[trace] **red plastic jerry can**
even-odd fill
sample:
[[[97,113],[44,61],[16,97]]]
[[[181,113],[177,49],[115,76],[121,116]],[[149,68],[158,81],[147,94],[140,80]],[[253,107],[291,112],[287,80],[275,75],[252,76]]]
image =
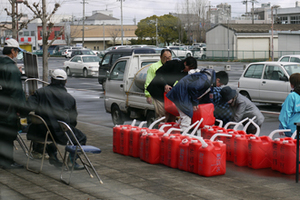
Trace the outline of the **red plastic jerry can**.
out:
[[[122,127],[121,131],[120,132],[120,154],[127,156],[128,156],[129,151],[127,150],[129,150],[128,146],[129,142],[129,134],[132,128],[131,126],[129,127]]]
[[[199,104],[198,107],[197,111],[195,111],[193,112],[192,123],[196,122],[197,121],[202,119],[200,118],[203,118],[203,122],[201,123],[200,128],[203,128],[205,124],[206,125],[213,125],[215,122],[215,118],[213,112],[214,114],[214,105],[212,103],[208,103],[206,104]]]
[[[168,166],[172,168],[178,168],[178,160],[179,150],[179,146],[182,140],[182,137],[177,135],[171,135],[168,140],[168,144],[167,159],[167,166]]]
[[[198,174],[202,176],[210,177],[211,176],[224,175],[226,172],[226,144],[225,144],[221,141],[216,141],[212,142],[207,142],[207,146],[206,148],[200,147],[199,151],[198,152],[199,159],[198,164]]]
[[[198,173],[198,151],[202,144],[201,143],[198,139],[192,139],[189,144],[188,151],[188,171],[194,173]]]
[[[132,128],[129,134],[129,152],[129,156],[135,157],[139,157],[140,153],[139,148],[140,143],[139,142],[141,136],[143,132],[148,131],[148,128],[142,128],[136,127],[138,128]]]
[[[145,148],[146,138],[148,134],[146,130],[145,132],[142,133],[139,140],[139,155],[141,160],[145,161]]]
[[[189,144],[191,140],[190,138],[187,138],[183,139],[179,145],[179,149],[178,162],[178,169],[185,171],[188,171],[188,152]]]
[[[281,173],[288,174],[295,174],[296,172],[296,166],[295,162],[296,158],[296,150],[297,140],[284,140],[280,148],[279,161],[279,170]],[[300,173],[300,169],[299,167],[299,171]]]
[[[239,134],[235,136],[234,141],[234,164],[241,167],[246,166],[248,166],[248,141],[250,137],[254,137],[255,136],[251,134],[247,135],[241,135]]]
[[[272,146],[272,138],[275,133],[281,132],[284,130],[274,130],[268,135],[270,136],[263,136],[259,137],[255,136],[254,137],[250,137],[248,143],[248,167],[255,169],[270,168],[272,167],[272,153],[273,155]]]
[[[120,133],[122,126],[118,125],[117,125],[113,127],[113,152],[116,153],[120,153]]]
[[[148,163],[152,164],[156,164],[160,163],[160,147],[161,137],[156,133],[155,133],[151,132],[153,133],[148,133],[147,137],[146,135],[145,152],[145,161]]]
[[[232,161],[233,163],[234,159],[234,140],[236,135],[238,135],[238,132],[232,129],[228,129],[227,132],[229,134],[233,136],[231,137],[222,137],[222,141],[226,144],[226,160],[228,161]]]
[[[170,129],[164,134],[163,135],[161,138],[160,151],[160,163],[165,165],[168,166],[168,141],[170,136],[173,135],[181,135],[177,133],[179,132],[180,134],[181,129],[176,128],[172,128]],[[176,134],[171,134],[173,132]]]

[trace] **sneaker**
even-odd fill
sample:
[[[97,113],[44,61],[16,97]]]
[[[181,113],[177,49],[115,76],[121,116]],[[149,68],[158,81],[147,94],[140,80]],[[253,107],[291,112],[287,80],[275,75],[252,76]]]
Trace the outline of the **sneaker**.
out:
[[[57,157],[49,157],[49,162],[52,166],[53,165],[58,168],[62,167],[63,163],[60,161],[59,160]]]
[[[24,167],[24,166],[15,162],[9,165],[5,165],[1,167],[4,169],[19,169]]]

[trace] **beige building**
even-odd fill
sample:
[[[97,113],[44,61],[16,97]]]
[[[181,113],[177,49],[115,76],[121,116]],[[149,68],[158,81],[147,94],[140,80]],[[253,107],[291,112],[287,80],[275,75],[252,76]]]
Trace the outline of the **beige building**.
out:
[[[110,46],[117,45],[121,45],[121,25],[107,25],[103,24],[105,25],[85,25],[84,28],[84,47],[89,48],[93,50],[102,50]],[[72,45],[81,44],[82,42],[82,34],[83,36],[82,30],[83,26],[81,25],[70,25],[70,35],[71,43]],[[135,35],[135,31],[138,27],[135,25],[123,25],[123,45],[131,45],[130,40],[133,39],[137,39],[137,36]]]

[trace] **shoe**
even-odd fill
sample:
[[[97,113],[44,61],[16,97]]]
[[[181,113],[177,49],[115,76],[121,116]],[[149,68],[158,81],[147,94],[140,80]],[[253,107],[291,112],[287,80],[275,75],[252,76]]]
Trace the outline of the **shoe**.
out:
[[[19,169],[24,167],[24,166],[15,162],[9,165],[5,165],[1,167],[4,169]]]
[[[60,161],[59,161],[57,157],[49,157],[49,162],[52,166],[53,165],[58,168],[62,167],[63,163]]]
[[[84,166],[77,163],[75,159],[74,170],[82,170],[86,168]],[[69,159],[68,160],[71,165],[71,166],[69,166],[71,169],[73,162],[73,155],[71,154],[69,154]],[[77,156],[76,160],[78,158]]]

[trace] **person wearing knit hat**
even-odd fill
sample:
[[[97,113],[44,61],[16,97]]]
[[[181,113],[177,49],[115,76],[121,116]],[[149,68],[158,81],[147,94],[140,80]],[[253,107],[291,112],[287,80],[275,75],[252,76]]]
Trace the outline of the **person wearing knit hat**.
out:
[[[291,131],[289,132],[284,132],[280,133],[280,135],[284,135],[290,137],[296,129],[296,125],[294,125],[295,122],[299,122],[300,120],[300,73],[295,73],[291,75],[289,79],[292,90],[291,92],[286,98],[283,104],[282,105],[281,111],[279,116],[280,126],[279,124],[279,129],[291,129]]]
[[[250,119],[255,116],[257,117],[253,120],[260,128],[264,121],[264,117],[263,115],[253,102],[252,102],[246,97],[236,92],[236,90],[232,90],[229,86],[223,87],[220,93],[224,102],[227,102],[230,106],[232,110],[232,117],[231,121],[235,122],[239,122],[248,117]],[[257,130],[256,131],[256,127],[252,124],[251,123],[246,131],[249,134],[255,134]]]

